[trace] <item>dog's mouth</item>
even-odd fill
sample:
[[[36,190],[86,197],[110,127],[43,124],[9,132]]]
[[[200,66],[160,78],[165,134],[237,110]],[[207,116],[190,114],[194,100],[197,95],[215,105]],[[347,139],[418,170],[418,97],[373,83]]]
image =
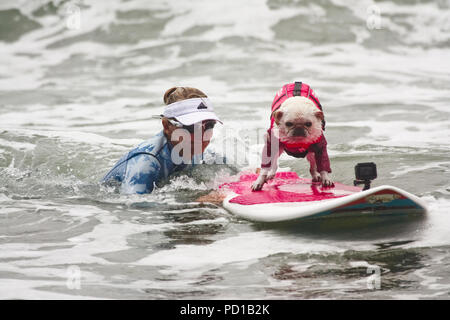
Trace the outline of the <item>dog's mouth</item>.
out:
[[[316,140],[322,133],[322,131],[308,130],[308,128],[300,127],[296,127],[289,130],[279,130],[278,135],[279,138],[281,142],[286,143],[309,143]]]
[[[308,140],[307,136],[296,136],[292,135],[288,134],[290,135],[282,135],[280,136],[280,140],[281,142],[294,143],[302,143]]]

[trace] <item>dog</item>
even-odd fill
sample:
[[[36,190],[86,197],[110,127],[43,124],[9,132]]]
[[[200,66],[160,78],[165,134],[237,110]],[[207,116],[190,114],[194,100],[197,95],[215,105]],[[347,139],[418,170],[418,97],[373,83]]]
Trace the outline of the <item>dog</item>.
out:
[[[324,135],[325,125],[325,119],[321,104],[311,88],[308,85],[301,82],[295,82],[283,86],[277,93],[272,103],[271,126],[268,131],[266,137],[265,145],[263,150],[261,170],[257,179],[252,185],[252,190],[255,191],[261,190],[264,184],[275,176],[278,168],[278,158],[284,151],[289,155],[299,158],[306,157],[310,164],[310,172],[313,182],[321,182],[323,187],[330,187],[335,186],[329,175],[331,172],[330,163],[327,150],[327,142]]]

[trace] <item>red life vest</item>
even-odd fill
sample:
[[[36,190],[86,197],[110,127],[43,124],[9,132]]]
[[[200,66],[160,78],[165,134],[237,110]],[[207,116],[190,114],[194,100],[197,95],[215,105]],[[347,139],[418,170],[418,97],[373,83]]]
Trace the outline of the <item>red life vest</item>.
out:
[[[291,97],[298,96],[302,96],[307,98],[311,100],[316,106],[320,111],[323,111],[322,107],[312,88],[308,85],[304,83],[300,82],[296,82],[294,83],[290,83],[283,86],[277,93],[272,103],[271,125],[270,128],[272,128],[274,123],[273,112],[280,108],[281,104],[287,99]],[[323,121],[322,126],[323,130],[325,130],[325,121]]]

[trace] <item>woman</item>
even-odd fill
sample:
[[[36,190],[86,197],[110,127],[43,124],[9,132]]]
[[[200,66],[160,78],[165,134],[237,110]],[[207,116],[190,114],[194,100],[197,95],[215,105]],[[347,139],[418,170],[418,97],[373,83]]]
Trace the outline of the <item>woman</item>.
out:
[[[128,193],[151,193],[156,183],[169,177],[172,173],[184,169],[188,164],[198,162],[192,160],[201,156],[208,145],[212,136],[212,131],[216,121],[221,122],[213,110],[212,104],[204,93],[198,89],[189,87],[174,87],[167,90],[164,95],[164,102],[167,106],[162,115],[157,117],[162,119],[163,130],[152,138],[142,143],[121,157],[115,165],[102,179],[102,183],[113,184],[121,183],[121,192]]]

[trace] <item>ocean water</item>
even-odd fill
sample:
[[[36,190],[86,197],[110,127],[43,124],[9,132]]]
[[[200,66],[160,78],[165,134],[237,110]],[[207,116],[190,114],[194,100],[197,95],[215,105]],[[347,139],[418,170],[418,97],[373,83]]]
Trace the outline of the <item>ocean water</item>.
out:
[[[336,299],[450,299],[450,1],[343,1],[337,0],[303,1],[286,0],[148,1],[89,1],[8,0],[0,2],[0,299],[10,299]],[[234,177],[237,172],[257,167],[262,146],[258,138],[269,125],[270,103],[279,87],[296,79],[312,85],[324,107],[327,123],[326,133],[334,181],[352,184],[354,164],[373,160],[378,165],[378,178],[372,185],[392,184],[415,194],[427,202],[430,211],[423,217],[380,219],[324,220],[276,227],[239,220],[219,206],[194,201]],[[163,111],[162,93],[172,86],[194,86],[208,93],[225,125],[217,127],[210,147],[237,161],[231,165],[211,165],[178,175],[150,195],[121,195],[97,183],[124,152],[161,130],[161,123],[150,117]],[[307,161],[282,155],[279,166],[308,178]]]

